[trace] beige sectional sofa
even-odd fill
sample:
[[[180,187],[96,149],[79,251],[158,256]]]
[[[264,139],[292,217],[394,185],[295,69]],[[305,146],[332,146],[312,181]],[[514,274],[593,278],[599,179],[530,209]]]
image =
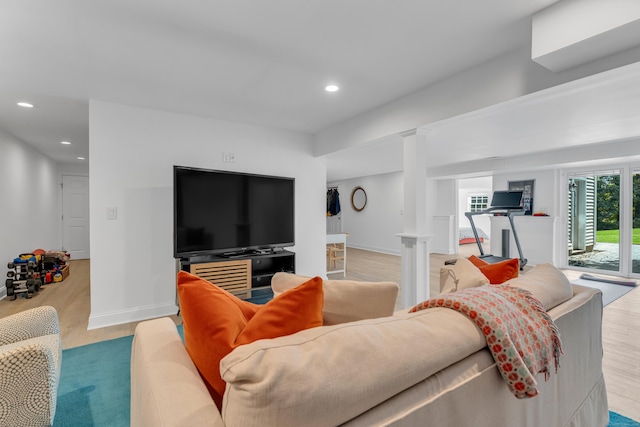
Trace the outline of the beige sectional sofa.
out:
[[[445,308],[435,308],[408,314],[406,309],[391,315],[313,328],[275,339],[261,340],[238,347],[222,360],[220,370],[227,385],[221,410],[217,409],[189,356],[172,320],[165,318],[141,323],[136,330],[133,346],[131,372],[131,426],[379,426],[543,426],[606,426],[608,422],[608,405],[602,369],[602,341],[601,336],[602,304],[600,291],[571,285],[560,271],[549,265],[540,265],[508,283],[530,290],[543,304],[559,329],[563,347],[559,370],[546,381],[543,374],[536,376],[540,395],[529,399],[517,399],[510,392],[499,373],[480,330],[462,314]],[[277,289],[296,283],[291,276],[276,276],[271,286]],[[367,306],[367,299],[360,296],[350,307]]]

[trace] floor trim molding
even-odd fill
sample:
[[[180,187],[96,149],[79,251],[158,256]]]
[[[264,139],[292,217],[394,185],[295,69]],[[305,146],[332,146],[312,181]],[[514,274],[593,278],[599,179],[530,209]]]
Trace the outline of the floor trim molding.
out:
[[[88,330],[96,329],[128,323],[141,321],[166,316],[174,315],[178,312],[178,308],[175,304],[171,303],[158,306],[152,306],[138,307],[126,310],[95,315],[90,314],[88,324]]]

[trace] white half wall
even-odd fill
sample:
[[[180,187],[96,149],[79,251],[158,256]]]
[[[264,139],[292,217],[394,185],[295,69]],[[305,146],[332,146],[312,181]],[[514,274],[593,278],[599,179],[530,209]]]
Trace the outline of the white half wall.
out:
[[[396,255],[400,255],[402,246],[398,234],[403,232],[403,172],[393,173],[369,176],[340,181],[332,182],[326,185],[338,187],[342,211],[343,231],[349,234],[347,241],[347,246],[351,247]],[[359,213],[352,208],[350,200],[352,189],[358,186],[363,187],[367,194],[367,206]]]
[[[536,265],[542,263],[550,263],[559,267],[560,262],[556,244],[563,235],[562,230],[558,229],[559,217],[515,216],[514,223],[521,247],[523,258],[528,260],[527,265]],[[490,217],[492,233],[497,237],[491,240],[490,250],[492,254],[499,256],[503,254],[502,239],[502,230],[509,230],[509,258],[519,258],[519,254],[513,233],[507,217],[500,216],[498,217]]]
[[[0,258],[5,268],[7,263],[15,258],[21,253],[29,252],[39,248],[50,249],[60,246],[57,240],[58,226],[58,219],[54,213],[58,211],[57,163],[43,155],[18,139],[0,129],[0,198],[3,202],[0,217]],[[6,296],[5,279],[0,284],[0,299]]]
[[[535,180],[533,196],[533,212],[545,212],[549,217],[522,216],[514,218],[514,222],[519,238],[524,258],[529,260],[529,264],[550,263],[558,266],[560,261],[558,247],[566,246],[566,231],[561,227],[564,223],[560,211],[560,198],[565,194],[560,194],[561,188],[558,171],[554,169],[534,170],[526,172],[515,172],[495,175],[493,179],[493,190],[507,190],[509,181]],[[493,217],[491,226],[492,234],[496,237],[491,240],[491,254],[498,255],[502,253],[501,229],[511,229],[505,217]],[[510,256],[517,257],[518,253],[513,234],[510,238]]]
[[[219,120],[175,114],[95,101],[90,103],[91,273],[91,311],[89,329],[152,318],[176,313],[175,296],[176,263],[173,257],[173,165],[178,165],[291,177],[295,177],[296,237],[296,272],[305,275],[323,275],[325,270],[325,220],[326,168],[324,159],[313,157],[310,137],[303,134]],[[117,207],[117,220],[107,220],[107,207]],[[235,162],[223,162],[223,153],[234,153]]]

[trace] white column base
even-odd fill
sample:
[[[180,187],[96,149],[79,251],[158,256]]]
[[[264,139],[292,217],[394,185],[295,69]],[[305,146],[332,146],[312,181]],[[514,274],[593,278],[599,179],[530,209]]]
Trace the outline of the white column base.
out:
[[[430,298],[429,281],[429,268],[428,241],[431,235],[417,235],[402,233],[397,235],[401,238],[402,248],[402,272],[401,295],[402,308],[410,308],[418,303],[426,300]]]

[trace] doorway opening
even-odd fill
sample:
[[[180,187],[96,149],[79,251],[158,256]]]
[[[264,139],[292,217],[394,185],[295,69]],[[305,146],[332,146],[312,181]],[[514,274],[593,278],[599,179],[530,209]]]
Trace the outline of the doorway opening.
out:
[[[457,252],[460,256],[481,255],[468,218],[465,216],[465,212],[479,212],[489,207],[490,202],[493,189],[493,176],[482,176],[484,177],[466,178],[457,179],[458,191],[458,210],[457,215],[458,221]],[[474,219],[481,245],[485,253],[490,253],[491,223],[489,215],[480,215]]]
[[[568,179],[568,265],[574,267],[612,272],[621,272],[621,242],[622,234],[626,228],[621,218],[621,204],[622,196],[621,180],[622,176],[620,170],[605,171],[570,175]]]
[[[72,259],[86,259],[90,258],[90,247],[89,243],[90,239],[89,218],[89,176],[62,175],[62,248],[69,253]]]

